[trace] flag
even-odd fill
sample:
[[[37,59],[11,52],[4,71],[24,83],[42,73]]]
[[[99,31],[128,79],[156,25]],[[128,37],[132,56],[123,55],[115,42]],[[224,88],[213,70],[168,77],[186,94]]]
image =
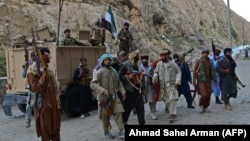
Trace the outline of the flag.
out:
[[[115,22],[114,17],[112,12],[112,8],[111,5],[110,5],[107,12],[105,16],[105,24],[104,24],[106,29],[112,34],[112,38],[114,39],[116,37],[117,33]]]

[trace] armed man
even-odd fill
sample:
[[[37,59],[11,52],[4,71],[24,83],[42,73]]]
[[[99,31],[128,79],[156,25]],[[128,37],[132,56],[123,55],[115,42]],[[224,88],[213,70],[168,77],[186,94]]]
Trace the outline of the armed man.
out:
[[[117,37],[120,41],[119,46],[119,52],[121,51],[125,51],[127,55],[128,54],[129,54],[132,44],[132,39],[133,41],[132,34],[129,30],[129,23],[125,22],[124,25],[124,26],[119,32],[117,36]]]

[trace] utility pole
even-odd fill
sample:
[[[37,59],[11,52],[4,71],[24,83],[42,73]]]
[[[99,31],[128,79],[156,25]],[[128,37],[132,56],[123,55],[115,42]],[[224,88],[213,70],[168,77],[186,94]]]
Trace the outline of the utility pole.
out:
[[[242,44],[244,50],[244,21],[242,21],[242,29],[243,37],[242,35],[243,40],[242,38],[243,42],[242,43],[243,45]]]
[[[231,13],[229,0],[227,0],[228,12],[228,31],[229,37],[228,35],[229,41],[229,47],[232,48],[232,41],[231,28]]]
[[[59,9],[58,22],[57,36],[56,44],[58,47],[59,43],[59,39],[60,33],[59,35],[60,31],[60,25],[61,13],[63,5],[63,1],[65,0],[59,0]]]

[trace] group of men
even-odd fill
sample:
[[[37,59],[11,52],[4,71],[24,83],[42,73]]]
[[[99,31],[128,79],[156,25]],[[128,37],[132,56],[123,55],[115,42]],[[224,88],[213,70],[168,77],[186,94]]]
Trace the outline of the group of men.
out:
[[[79,90],[80,94],[81,112],[81,118],[92,115],[88,108],[92,97],[91,93],[95,91],[98,102],[98,115],[102,123],[105,137],[113,139],[115,136],[111,132],[112,127],[110,121],[112,115],[119,130],[119,138],[124,139],[124,126],[127,125],[132,109],[136,109],[138,122],[139,125],[145,125],[145,103],[148,103],[151,114],[151,118],[157,120],[156,107],[157,101],[164,101],[166,105],[166,109],[169,113],[169,122],[172,123],[175,121],[177,114],[177,104],[179,97],[183,94],[187,103],[187,108],[194,109],[190,88],[191,83],[200,95],[199,104],[202,109],[201,113],[208,112],[207,108],[210,104],[210,99],[213,92],[216,96],[216,103],[223,104],[219,99],[220,90],[222,99],[226,109],[231,110],[230,98],[236,98],[237,94],[237,90],[236,83],[238,78],[235,72],[236,64],[231,56],[232,50],[229,48],[224,49],[224,57],[218,60],[218,53],[213,56],[215,64],[209,56],[209,49],[202,50],[200,59],[195,63],[192,76],[188,65],[185,61],[185,54],[174,54],[172,59],[170,50],[164,49],[158,52],[159,57],[156,62],[149,63],[150,58],[148,54],[140,54],[139,50],[131,51],[132,34],[129,30],[129,24],[124,22],[124,28],[119,32],[117,37],[120,41],[117,62],[112,62],[113,58],[110,54],[106,53],[99,57],[97,66],[92,74],[87,66],[87,58],[80,58],[80,63],[73,75],[73,80],[79,82]],[[61,105],[58,95],[58,90],[54,75],[49,69],[50,56],[50,52],[48,48],[42,47],[40,51],[42,55],[42,60],[47,64],[37,71],[36,63],[31,64],[25,68],[27,72],[26,75],[30,89],[30,93],[36,93],[43,98],[42,105],[34,105],[34,114],[36,125],[37,136],[43,141],[51,140],[56,141],[60,141],[60,132],[61,122],[60,109]],[[65,38],[61,44],[68,46],[74,45],[85,46],[85,44],[78,41],[70,36],[70,29],[64,30]],[[27,119],[26,127],[30,127],[30,113]],[[101,39],[101,44],[104,45],[105,37]],[[216,93],[216,88],[219,89],[219,93]],[[100,20],[98,25],[103,24]],[[103,33],[103,27],[100,27]]]
[[[111,132],[112,127],[110,121],[111,116],[113,116],[119,129],[119,138],[124,139],[124,126],[127,125],[132,109],[135,108],[137,112],[138,123],[142,125],[146,124],[145,117],[145,103],[148,103],[152,119],[156,120],[156,105],[157,101],[165,101],[167,110],[170,114],[169,121],[170,123],[174,122],[177,114],[177,103],[181,93],[185,96],[188,108],[194,108],[190,92],[190,88],[188,83],[192,83],[195,88],[196,86],[200,97],[199,105],[202,109],[201,113],[208,112],[207,109],[210,104],[210,98],[212,93],[213,81],[217,87],[218,83],[221,89],[222,99],[224,101],[225,109],[231,110],[230,98],[236,98],[237,94],[236,81],[238,79],[235,70],[236,64],[231,56],[232,51],[230,48],[224,49],[224,57],[218,61],[215,66],[209,57],[209,50],[206,49],[202,50],[201,57],[194,65],[193,78],[191,77],[189,68],[185,61],[183,54],[174,55],[172,61],[170,56],[171,52],[168,50],[160,50],[158,54],[160,57],[156,64],[149,63],[149,56],[145,54],[140,55],[138,50],[131,52],[128,54],[124,51],[119,52],[118,61],[112,63],[113,57],[107,53],[102,55],[99,59],[100,66],[97,69],[95,75],[91,75],[90,69],[86,69],[87,63],[87,58],[80,58],[79,70],[77,68],[72,79],[83,84],[79,89],[83,94],[90,92],[85,99],[90,97],[91,89],[97,93],[98,107],[98,115],[102,122],[105,137],[114,139],[115,137]],[[51,139],[56,141],[60,141],[60,101],[58,95],[57,86],[53,75],[47,66],[50,61],[50,53],[49,48],[39,48],[47,67],[38,71],[35,62],[27,68],[27,79],[32,91],[43,95],[43,102],[41,107],[34,105],[34,113],[36,121],[36,125],[37,135],[42,137],[42,140]],[[83,116],[90,111],[86,108],[82,108]],[[159,90],[157,95],[157,92],[153,86],[158,86]],[[216,77],[217,72],[220,76],[219,81]],[[85,83],[88,87],[84,87]]]
[[[239,79],[235,71],[237,65],[236,64],[231,55],[232,53],[232,49],[230,48],[225,48],[223,52],[224,54],[222,57],[220,54],[221,50],[217,49],[213,50],[213,55],[209,57],[209,50],[207,49],[202,50],[202,55],[199,60],[195,63],[193,73],[193,86],[197,89],[198,93],[200,96],[199,105],[202,108],[201,113],[210,112],[207,108],[208,108],[210,104],[211,94],[214,93],[216,97],[216,103],[219,104],[223,104],[220,100],[219,97],[221,93],[221,99],[222,99],[224,103],[224,108],[228,110],[232,110],[232,106],[230,102],[230,98],[236,98],[237,96],[237,80]]]
[[[91,31],[91,38],[89,39],[89,43],[93,46],[105,46],[106,37],[106,33],[105,18],[99,18],[97,19],[93,19],[95,20],[91,21],[90,26],[89,24]],[[133,39],[132,34],[130,31],[129,26],[130,26],[128,22],[124,22],[124,27],[119,31],[117,35],[117,39],[120,41],[119,44],[119,49],[118,54],[120,51],[124,51],[128,54],[131,50],[132,52],[132,41]],[[65,29],[64,32],[64,38],[61,42],[60,45],[65,46],[74,46],[76,45],[81,46],[85,46],[88,44],[81,42],[75,38],[71,37],[71,33],[70,29]]]

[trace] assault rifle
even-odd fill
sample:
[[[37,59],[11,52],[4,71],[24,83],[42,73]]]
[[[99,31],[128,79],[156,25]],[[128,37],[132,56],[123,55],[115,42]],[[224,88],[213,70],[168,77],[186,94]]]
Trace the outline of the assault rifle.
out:
[[[27,42],[26,37],[27,36],[23,35],[22,36],[24,47],[24,55],[25,61],[25,65],[23,65],[23,68],[28,67],[29,63],[28,65],[29,61],[29,55],[27,47],[28,49],[28,40]]]
[[[40,49],[38,48],[36,44],[34,32],[33,28],[31,28],[32,38],[32,43],[34,51],[36,55],[36,63],[38,74],[41,75],[40,68],[41,67],[43,68],[47,78],[49,76],[48,73],[46,64],[43,59]]]
[[[134,70],[130,71],[134,74],[139,75],[143,74],[142,73],[146,75],[148,77],[152,78],[153,76],[147,73],[140,71]]]
[[[112,94],[109,94],[108,99],[107,97],[106,106],[105,104],[106,108],[107,116],[111,116],[113,112],[112,113],[113,109],[112,110],[113,106],[113,98]]]
[[[232,74],[233,79],[235,79],[240,86],[244,88],[246,85],[242,83],[238,76],[235,72],[233,72],[230,70],[232,72],[231,76]],[[229,68],[225,65],[222,65],[221,68],[222,70],[226,70]]]
[[[110,120],[110,117],[113,113],[113,104],[114,104],[113,100],[113,96],[114,95],[110,94],[109,95],[106,102],[105,103],[106,115],[107,125],[108,129],[111,129],[112,127],[109,120]]]

